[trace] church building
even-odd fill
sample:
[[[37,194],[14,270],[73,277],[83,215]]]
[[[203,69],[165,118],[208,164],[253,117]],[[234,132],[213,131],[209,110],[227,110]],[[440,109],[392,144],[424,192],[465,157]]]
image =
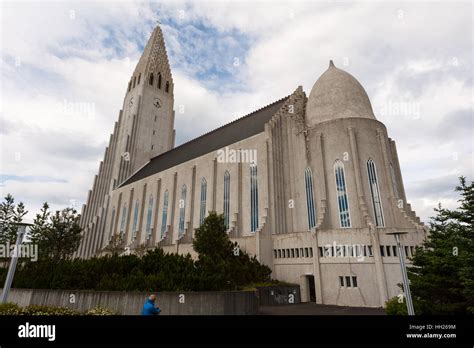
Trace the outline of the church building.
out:
[[[402,282],[398,251],[393,233],[400,232],[404,257],[410,257],[426,235],[426,229],[407,201],[395,143],[388,135],[385,125],[376,119],[366,91],[354,77],[330,62],[326,71],[318,78],[308,96],[299,86],[287,96],[179,146],[175,146],[173,80],[161,29],[157,27],[153,32],[127,86],[126,95],[102,162],[82,210],[81,223],[83,238],[75,257],[86,258],[101,254],[108,244],[118,239],[130,254],[138,247],[161,247],[165,252],[196,255],[192,247],[193,234],[211,210],[224,215],[228,236],[244,250],[272,269],[272,278],[300,285],[302,301],[349,306],[380,307],[389,299],[402,293],[397,284]]]

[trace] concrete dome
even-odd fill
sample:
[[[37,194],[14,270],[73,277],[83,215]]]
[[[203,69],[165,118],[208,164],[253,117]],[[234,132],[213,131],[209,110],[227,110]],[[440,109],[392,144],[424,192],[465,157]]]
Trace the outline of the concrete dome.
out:
[[[307,104],[306,111],[307,122],[309,127],[325,121],[341,118],[357,117],[375,119],[375,118],[368,95],[360,83],[350,74],[340,69],[336,68],[331,60],[328,68],[315,83],[310,93]]]

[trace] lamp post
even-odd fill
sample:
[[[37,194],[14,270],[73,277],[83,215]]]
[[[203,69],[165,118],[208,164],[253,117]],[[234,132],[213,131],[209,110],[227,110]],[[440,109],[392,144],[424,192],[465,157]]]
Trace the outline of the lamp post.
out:
[[[17,237],[14,250],[11,256],[11,260],[3,289],[2,295],[0,301],[0,303],[6,303],[11,286],[16,268],[18,259],[19,248],[23,240],[26,231],[26,227],[33,225],[26,223],[15,223],[14,225],[18,227]]]
[[[409,233],[407,232],[398,231],[394,232],[389,232],[385,234],[390,235],[394,235],[397,245],[400,264],[402,276],[404,292],[405,294],[408,315],[415,315],[411,294],[409,285],[409,281],[407,273],[404,254],[402,246],[400,240],[400,235]]]

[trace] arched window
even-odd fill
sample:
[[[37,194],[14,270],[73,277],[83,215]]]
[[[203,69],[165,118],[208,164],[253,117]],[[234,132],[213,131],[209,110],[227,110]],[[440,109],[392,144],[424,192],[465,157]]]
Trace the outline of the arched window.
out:
[[[154,76],[153,73],[150,73],[149,78],[149,84],[152,85],[153,85],[154,80]]]
[[[376,168],[375,164],[371,158],[367,162],[368,177],[372,200],[374,211],[376,226],[383,227],[384,225],[384,221],[380,194],[377,177]]]
[[[147,217],[146,222],[146,232],[147,236],[150,236],[152,232],[151,230],[151,226],[153,207],[153,197],[154,196],[150,195],[148,203]]]
[[[201,226],[205,218],[206,212],[207,189],[207,182],[205,178],[203,177],[201,180],[201,186],[200,205],[200,224]]]
[[[122,238],[124,235],[125,229],[125,225],[127,213],[127,204],[125,203],[123,204],[122,213],[120,229],[120,234]]]
[[[313,178],[311,169],[308,166],[305,170],[305,185],[306,195],[307,211],[308,225],[309,229],[310,229],[316,226],[315,209],[314,199],[313,186]]]
[[[161,234],[161,238],[163,238],[166,231],[167,218],[168,204],[168,198],[169,194],[167,189],[164,194],[163,208],[162,215]]]
[[[160,90],[162,86],[162,78],[161,73],[158,73],[158,85],[157,85]]]
[[[169,90],[169,86],[170,86],[168,81],[167,80],[165,87],[165,92],[167,92],[168,94]]]
[[[137,199],[135,204],[133,220],[132,231],[132,237],[134,237],[136,236],[138,220],[139,203],[138,199]]]
[[[230,204],[230,175],[228,171],[225,171],[224,176],[224,196],[223,207],[224,219],[225,225],[227,229],[229,228],[229,224]]]
[[[390,163],[390,172],[392,184],[393,189],[395,197],[396,199],[400,198],[400,195],[399,195],[397,182],[394,169],[392,163]]]
[[[141,72],[138,77],[137,85],[141,84],[140,83],[141,77]]]
[[[258,207],[258,193],[257,170],[257,165],[253,163],[250,166],[250,187],[251,209],[251,231],[254,232],[258,229],[259,224]]]
[[[340,226],[344,228],[345,227],[351,227],[348,198],[347,194],[345,176],[344,171],[344,167],[343,163],[339,160],[337,160],[334,165],[337,199],[338,203],[339,211]]]
[[[181,198],[179,202],[180,213],[179,214],[179,229],[178,236],[180,237],[184,234],[185,216],[186,196],[187,189],[185,184],[182,187],[181,194]]]

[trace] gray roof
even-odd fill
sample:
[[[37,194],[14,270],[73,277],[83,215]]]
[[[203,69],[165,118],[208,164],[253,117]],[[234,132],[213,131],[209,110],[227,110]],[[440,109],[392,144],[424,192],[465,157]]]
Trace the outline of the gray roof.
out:
[[[271,118],[282,106],[289,96],[287,96],[268,105],[250,114],[235,120],[225,125],[172,149],[153,158],[144,166],[118,186],[122,187],[185,162],[201,156],[257,134],[264,131],[264,126]]]

